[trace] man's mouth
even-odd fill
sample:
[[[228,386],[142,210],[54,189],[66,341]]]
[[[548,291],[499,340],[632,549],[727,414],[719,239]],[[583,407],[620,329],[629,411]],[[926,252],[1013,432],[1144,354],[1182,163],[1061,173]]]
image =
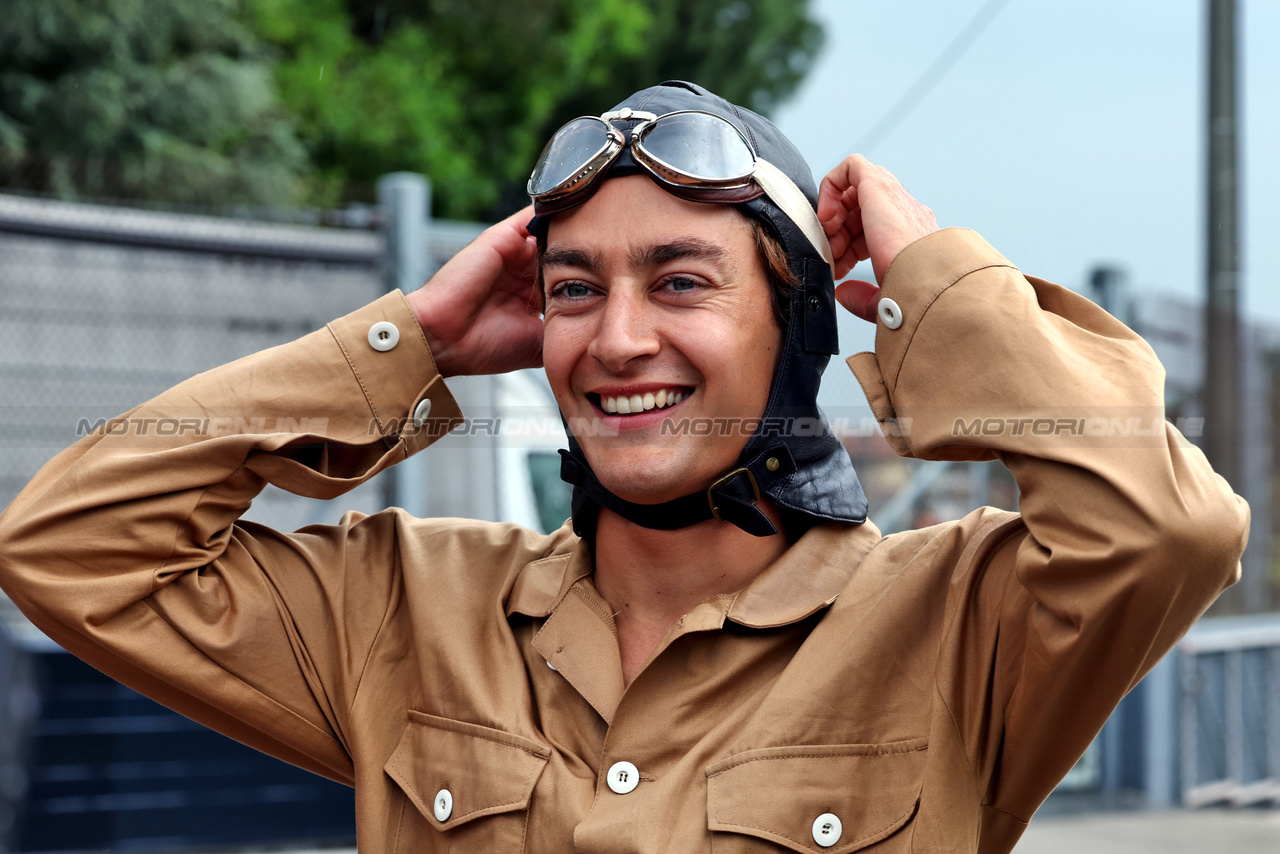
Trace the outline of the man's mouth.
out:
[[[604,395],[593,393],[587,394],[593,403],[606,413],[612,415],[633,415],[657,409],[669,408],[686,399],[693,391],[688,387],[673,387],[645,393],[626,395]]]

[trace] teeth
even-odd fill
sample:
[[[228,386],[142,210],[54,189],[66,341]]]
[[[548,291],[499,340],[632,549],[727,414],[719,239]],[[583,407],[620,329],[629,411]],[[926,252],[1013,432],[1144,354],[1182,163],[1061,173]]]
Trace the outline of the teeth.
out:
[[[628,396],[601,396],[600,403],[602,409],[609,414],[631,414],[674,405],[682,401],[687,397],[687,393],[677,391],[673,389],[662,389],[655,393],[636,394]]]

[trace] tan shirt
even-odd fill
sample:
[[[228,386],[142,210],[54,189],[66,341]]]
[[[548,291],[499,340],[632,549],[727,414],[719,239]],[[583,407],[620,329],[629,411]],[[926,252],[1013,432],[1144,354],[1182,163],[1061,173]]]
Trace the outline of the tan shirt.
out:
[[[1020,273],[973,233],[953,229],[918,241],[896,260],[884,287],[904,321],[877,329],[877,352],[849,359],[897,451],[922,458],[1001,459],[1019,480],[1022,515],[984,509],[954,523],[882,538],[872,525],[816,527],[739,594],[707,600],[682,618],[625,691],[611,613],[591,583],[591,552],[565,528],[546,536],[506,524],[416,519],[394,510],[285,534],[236,520],[267,481],[310,496],[333,497],[420,448],[460,419],[404,299],[393,294],[298,341],[192,378],[58,456],[31,483],[0,521],[0,583],[35,623],[66,648],[141,691],[240,740],[355,787],[360,850],[498,852],[1006,851],[1121,698],[1237,575],[1248,509],[1162,416],[1162,371],[1146,343],[1083,298]],[[374,349],[369,329],[384,320],[400,331],[395,348]],[[205,429],[157,430],[157,424],[209,418]],[[425,398],[433,403],[421,430],[410,418]]]

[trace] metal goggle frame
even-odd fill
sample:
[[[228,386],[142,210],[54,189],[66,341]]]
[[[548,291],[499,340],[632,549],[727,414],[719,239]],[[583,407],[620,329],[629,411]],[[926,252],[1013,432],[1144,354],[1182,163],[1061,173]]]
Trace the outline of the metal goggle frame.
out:
[[[584,116],[572,120],[556,132],[544,148],[526,187],[539,215],[555,213],[585,201],[599,177],[629,144],[635,161],[675,195],[697,201],[740,203],[756,198],[763,192],[801,229],[829,265],[832,261],[830,245],[811,205],[797,186],[778,168],[758,157],[751,143],[733,123],[713,113],[693,110],[675,111],[661,116],[625,108],[596,117]],[[614,121],[639,121],[626,133],[613,125]]]

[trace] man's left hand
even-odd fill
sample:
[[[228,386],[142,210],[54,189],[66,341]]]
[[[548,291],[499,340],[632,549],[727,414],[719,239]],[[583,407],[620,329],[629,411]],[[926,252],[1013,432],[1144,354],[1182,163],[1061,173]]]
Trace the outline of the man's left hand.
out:
[[[932,211],[909,194],[892,174],[857,154],[852,154],[830,172],[821,183],[817,213],[831,244],[837,281],[844,276],[860,261],[870,259],[877,282],[881,284],[892,261],[910,243],[939,229]],[[879,290],[877,283],[851,280],[840,284],[836,291],[837,300],[855,315],[871,322],[875,321]]]

